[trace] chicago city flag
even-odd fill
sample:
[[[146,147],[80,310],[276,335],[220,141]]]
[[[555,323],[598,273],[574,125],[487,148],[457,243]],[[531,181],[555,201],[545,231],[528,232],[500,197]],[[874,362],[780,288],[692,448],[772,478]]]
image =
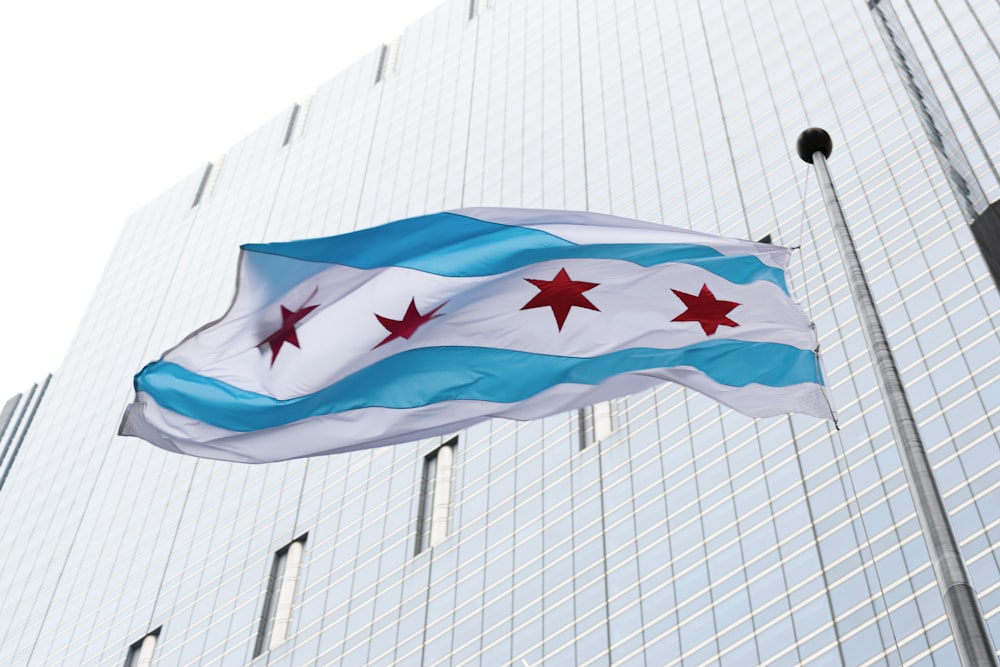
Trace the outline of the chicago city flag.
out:
[[[224,317],[198,330],[135,376],[135,400],[126,410],[120,430],[171,451],[236,462],[267,462],[375,447],[450,433],[489,417],[532,419],[649,389],[665,381],[683,384],[752,417],[798,412],[824,418],[833,417],[821,374],[814,328],[788,292],[784,270],[790,250],[776,246],[721,238],[666,226],[586,212],[479,208],[425,215],[335,237],[242,247],[235,299]]]

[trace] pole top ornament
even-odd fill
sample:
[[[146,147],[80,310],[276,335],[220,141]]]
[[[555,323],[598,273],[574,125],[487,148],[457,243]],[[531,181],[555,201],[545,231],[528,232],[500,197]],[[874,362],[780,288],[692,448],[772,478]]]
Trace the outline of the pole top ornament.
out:
[[[829,134],[824,130],[820,128],[808,128],[799,135],[796,146],[799,157],[804,161],[811,164],[813,163],[813,156],[817,151],[823,154],[824,158],[828,158],[832,151],[832,141]]]

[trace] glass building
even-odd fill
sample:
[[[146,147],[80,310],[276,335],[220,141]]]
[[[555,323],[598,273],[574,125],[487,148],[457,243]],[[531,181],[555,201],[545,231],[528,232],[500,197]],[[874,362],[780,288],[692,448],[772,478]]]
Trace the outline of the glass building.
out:
[[[35,384],[26,392],[11,397],[0,409],[0,489],[1,491],[27,434],[52,376],[48,376],[41,384]]]
[[[830,164],[993,638],[1000,634],[1000,294],[997,283],[1000,128],[1000,6],[993,0],[698,0],[450,0],[234,146],[224,158],[187,177],[130,217],[64,363],[49,384],[0,488],[0,664],[7,665],[797,665],[955,665],[957,655],[814,175],[794,153],[795,137],[808,126],[825,127],[835,139]],[[136,371],[199,326],[223,314],[233,294],[238,244],[334,234],[428,212],[475,205],[591,210],[801,248],[791,270],[794,292],[816,323],[841,427],[805,416],[748,419],[676,385],[532,422],[490,421],[445,438],[349,454],[252,467],[184,457],[115,434]]]

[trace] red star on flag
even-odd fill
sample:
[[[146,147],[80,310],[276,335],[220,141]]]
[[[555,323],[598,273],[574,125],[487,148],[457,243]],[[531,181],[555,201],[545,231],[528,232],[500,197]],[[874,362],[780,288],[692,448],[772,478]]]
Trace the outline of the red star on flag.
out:
[[[705,283],[697,296],[673,289],[674,294],[680,298],[687,309],[671,321],[682,322],[699,322],[706,335],[713,335],[719,326],[736,327],[740,325],[727,317],[728,313],[741,304],[734,302],[716,299]]]
[[[411,298],[411,301],[404,315],[402,320],[396,320],[375,314],[377,320],[391,333],[372,349],[375,349],[399,337],[408,339],[422,326],[433,318],[440,316],[436,314],[447,302],[441,304],[425,314],[420,314],[415,304],[415,298]]]
[[[545,280],[524,278],[541,291],[520,309],[522,310],[545,307],[551,307],[560,331],[572,307],[576,306],[598,311],[600,310],[585,297],[582,293],[600,285],[596,283],[571,280],[565,268],[561,268],[553,280]]]
[[[282,324],[278,330],[263,340],[259,345],[269,343],[272,354],[271,365],[273,365],[282,345],[286,342],[298,348],[299,346],[295,325],[318,306],[317,305],[305,306],[293,312],[281,304]]]

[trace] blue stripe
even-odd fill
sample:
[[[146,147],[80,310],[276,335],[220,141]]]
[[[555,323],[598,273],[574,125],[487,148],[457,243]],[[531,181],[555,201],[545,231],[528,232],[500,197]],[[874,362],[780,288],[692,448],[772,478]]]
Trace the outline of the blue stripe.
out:
[[[308,418],[368,407],[409,409],[449,400],[479,400],[506,404],[524,400],[552,386],[565,383],[595,385],[612,376],[625,373],[680,366],[697,368],[720,384],[739,387],[754,383],[774,387],[803,383],[821,383],[814,352],[776,343],[761,343],[721,339],[672,350],[648,348],[627,349],[592,358],[575,358],[487,348],[463,347],[436,347],[412,349],[382,360],[318,392],[298,398],[283,400],[239,389],[217,380],[195,374],[173,363],[159,361],[149,364],[135,379],[136,390],[147,392],[161,407],[228,430],[244,432],[275,427]]]
[[[759,280],[774,283],[787,293],[784,270],[764,264],[754,255],[726,256],[707,246],[691,244],[576,244],[541,230],[488,222],[445,212],[402,220],[372,228],[332,237],[267,244],[247,244],[242,247],[248,251],[316,263],[337,264],[363,269],[398,266],[450,277],[477,277],[510,271],[542,261],[572,259],[612,259],[626,261],[645,267],[674,262],[698,266],[736,284],[747,284]],[[281,262],[274,262],[274,270],[269,270],[270,263],[262,258],[256,262],[257,270],[266,273],[265,279],[286,283]]]

